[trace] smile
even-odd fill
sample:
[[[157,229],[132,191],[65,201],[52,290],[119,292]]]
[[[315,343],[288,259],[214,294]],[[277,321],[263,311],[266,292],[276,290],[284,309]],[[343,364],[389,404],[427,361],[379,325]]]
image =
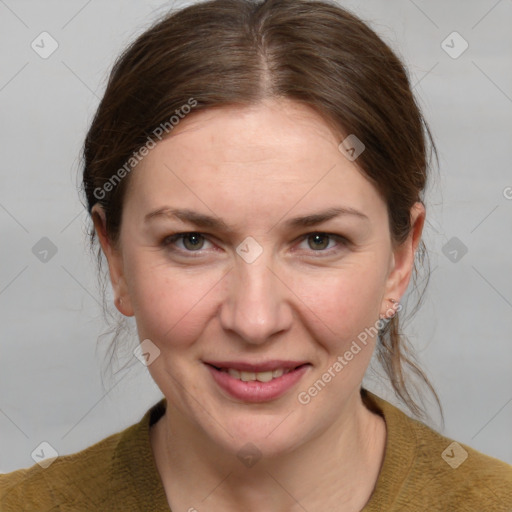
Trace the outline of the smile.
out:
[[[298,366],[286,365],[289,367],[276,367],[272,369],[267,369],[263,371],[252,371],[228,367],[218,367],[208,363],[205,364],[213,378],[214,383],[225,393],[232,397],[245,402],[255,403],[269,401],[279,398],[296,385],[302,378],[312,365],[308,363],[300,364]]]
[[[231,377],[246,382],[254,381],[256,380],[260,382],[269,382],[274,379],[278,378],[287,373],[294,370],[281,368],[270,371],[258,372],[241,371],[231,368],[221,368],[220,371],[228,373]]]

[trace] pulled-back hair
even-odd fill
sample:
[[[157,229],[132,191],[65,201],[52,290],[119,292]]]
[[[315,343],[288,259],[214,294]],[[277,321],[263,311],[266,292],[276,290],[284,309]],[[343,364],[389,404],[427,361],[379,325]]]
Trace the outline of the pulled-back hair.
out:
[[[192,113],[224,106],[256,104],[265,98],[287,98],[303,103],[319,112],[341,140],[353,134],[364,143],[366,149],[355,162],[363,174],[372,182],[387,204],[391,237],[395,248],[406,240],[411,230],[411,208],[417,200],[422,202],[432,155],[437,156],[431,134],[414,97],[408,75],[400,59],[370,27],[353,14],[333,3],[309,0],[212,0],[195,4],[166,15],[136,39],[117,60],[110,75],[106,90],[87,134],[83,150],[83,184],[89,212],[99,202],[106,212],[106,231],[113,245],[118,242],[125,192],[131,178],[126,164],[155,134],[155,130],[180,113],[184,105],[194,104]],[[397,395],[418,417],[425,413],[411,392],[407,371],[424,381],[437,399],[437,395],[415,360],[401,331],[398,312],[379,332],[377,354]],[[417,250],[413,279],[416,288],[418,265],[423,266],[426,250],[422,241]],[[95,232],[91,225],[91,244],[95,245]]]

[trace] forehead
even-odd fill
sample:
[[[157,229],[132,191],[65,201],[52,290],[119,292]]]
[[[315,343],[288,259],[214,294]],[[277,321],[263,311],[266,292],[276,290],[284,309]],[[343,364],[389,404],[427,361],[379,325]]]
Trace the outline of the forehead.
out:
[[[309,107],[289,100],[267,100],[256,105],[218,107],[189,114],[175,126],[169,137],[160,143],[142,162],[142,167],[151,166],[156,161],[168,158],[171,152],[183,160],[208,162],[222,164],[226,167],[238,167],[243,166],[263,169],[268,165],[285,160],[306,162],[312,158],[317,157],[323,146],[330,145],[336,148],[338,137],[334,135],[320,115]]]
[[[232,207],[248,207],[248,201],[255,209],[275,204],[290,208],[295,204],[299,207],[314,203],[343,202],[348,206],[360,209],[373,208],[380,199],[378,192],[354,163],[344,157],[337,147],[342,140],[316,111],[302,104],[285,100],[263,102],[257,105],[225,107],[196,112],[181,120],[169,137],[158,143],[141,162],[133,173],[127,195],[136,197],[138,206],[148,208],[162,206],[170,201],[187,207],[191,201],[198,205],[218,204],[228,198]]]

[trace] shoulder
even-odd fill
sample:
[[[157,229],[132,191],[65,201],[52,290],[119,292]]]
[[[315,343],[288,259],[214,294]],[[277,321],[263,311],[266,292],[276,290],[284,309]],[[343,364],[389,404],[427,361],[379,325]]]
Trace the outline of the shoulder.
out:
[[[416,435],[417,447],[417,457],[413,470],[417,480],[423,475],[422,480],[430,479],[430,491],[437,491],[447,505],[460,507],[462,503],[466,504],[465,509],[476,510],[480,507],[495,511],[502,510],[508,512],[512,512],[512,466],[500,460],[482,453],[465,444],[444,436],[418,421],[412,420],[411,426]],[[426,495],[426,488],[419,493],[420,497]]]
[[[34,511],[41,512],[72,512],[98,510],[121,510],[125,512],[133,510],[142,510],[141,503],[147,502],[153,505],[152,510],[166,510],[165,495],[154,462],[149,440],[149,428],[165,411],[166,401],[162,400],[150,408],[139,422],[132,425],[120,432],[114,434],[79,452],[57,457],[50,465],[38,464],[6,474],[0,474],[0,512]]]
[[[42,512],[57,510],[61,510],[60,505],[78,503],[82,506],[88,504],[91,508],[100,504],[103,497],[101,490],[106,490],[105,479],[109,479],[114,452],[123,433],[117,433],[77,453],[57,457],[47,468],[38,464],[6,474],[0,475],[0,511],[5,512],[12,512],[20,510],[36,510]]]
[[[446,437],[418,420],[411,418],[394,406],[369,392],[367,399],[377,411],[381,411],[388,427],[386,454],[377,485],[380,491],[385,490],[388,495],[392,495],[396,509],[421,510],[435,510],[466,511],[488,510],[508,512],[512,512],[512,466],[502,461],[482,453],[465,444]]]

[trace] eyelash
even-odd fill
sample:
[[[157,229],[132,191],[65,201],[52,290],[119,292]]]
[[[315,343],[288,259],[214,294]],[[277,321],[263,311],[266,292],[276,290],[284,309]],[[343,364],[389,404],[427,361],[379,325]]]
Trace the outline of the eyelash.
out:
[[[161,243],[162,247],[169,249],[174,252],[183,253],[188,256],[197,253],[198,256],[191,256],[196,257],[202,255],[203,251],[202,249],[194,251],[183,249],[170,248],[177,240],[183,240],[187,235],[196,234],[208,241],[207,235],[194,231],[191,232],[181,232],[166,236]],[[332,253],[336,253],[340,251],[342,247],[346,247],[350,243],[349,240],[342,236],[331,233],[321,232],[312,232],[306,234],[301,237],[300,242],[302,242],[315,235],[320,235],[323,237],[327,237],[331,239],[337,240],[340,247],[336,249],[331,248],[329,249],[309,250],[313,253],[318,253],[318,257],[326,254],[331,255]]]

